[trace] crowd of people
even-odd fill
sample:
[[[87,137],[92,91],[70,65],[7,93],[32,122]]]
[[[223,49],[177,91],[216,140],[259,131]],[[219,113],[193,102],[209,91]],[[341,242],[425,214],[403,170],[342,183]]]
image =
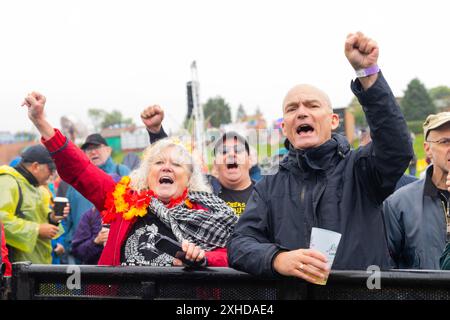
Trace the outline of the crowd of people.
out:
[[[163,128],[164,110],[156,104],[143,110],[141,118],[148,131],[150,144],[135,171],[111,160],[111,148],[100,134],[90,134],[80,148],[49,123],[44,114],[46,97],[36,91],[26,95],[23,105],[28,108],[28,117],[40,133],[42,144],[28,148],[15,166],[0,166],[0,212],[2,255],[7,275],[11,273],[9,261],[30,261],[34,263],[52,263],[52,251],[64,264],[84,264],[146,266],[227,266],[259,276],[293,276],[313,283],[328,278],[330,266],[324,253],[309,247],[312,227],[318,227],[342,234],[332,269],[364,270],[374,264],[383,269],[450,269],[450,249],[449,190],[450,113],[431,114],[424,123],[425,151],[431,162],[424,179],[419,180],[404,174],[414,156],[409,132],[404,118],[393,94],[377,64],[379,51],[376,41],[359,32],[346,37],[345,54],[357,76],[350,88],[363,107],[369,126],[365,140],[359,148],[353,149],[344,136],[332,132],[340,125],[327,94],[312,85],[297,85],[288,91],[282,103],[282,131],[286,139],[286,151],[276,173],[261,178],[251,158],[251,149],[247,139],[236,132],[225,132],[214,144],[214,175],[205,175],[191,154],[177,139],[167,136]],[[63,215],[55,215],[51,201],[53,195],[66,197],[69,201]],[[47,184],[55,168],[62,181],[55,192]],[[180,247],[176,254],[165,249],[170,244]]]

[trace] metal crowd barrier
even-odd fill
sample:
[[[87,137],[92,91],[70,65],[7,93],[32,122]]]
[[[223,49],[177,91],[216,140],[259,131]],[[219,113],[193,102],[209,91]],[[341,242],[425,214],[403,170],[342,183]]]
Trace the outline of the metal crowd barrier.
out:
[[[333,271],[326,286],[310,284],[298,279],[284,278],[261,279],[229,268],[208,268],[201,270],[191,270],[174,267],[163,268],[155,267],[118,267],[96,266],[36,265],[29,263],[14,263],[10,299],[18,300],[89,299],[151,299],[248,300],[300,299],[315,300],[450,300],[450,271],[395,270],[376,274],[359,271]]]

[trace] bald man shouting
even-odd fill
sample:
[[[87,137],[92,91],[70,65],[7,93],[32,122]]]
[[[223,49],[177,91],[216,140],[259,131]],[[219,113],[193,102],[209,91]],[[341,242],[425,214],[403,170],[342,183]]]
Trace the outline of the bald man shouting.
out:
[[[394,96],[377,65],[379,49],[375,41],[359,32],[348,36],[345,43],[345,55],[356,72],[357,79],[351,83],[351,89],[363,106],[374,142],[353,151],[345,137],[331,132],[339,126],[339,116],[334,113],[330,100],[324,92],[310,85],[298,85],[289,90],[283,102],[283,117],[282,130],[289,143],[289,155],[284,158],[276,175],[268,176],[257,184],[237,225],[228,246],[229,263],[231,267],[257,275],[269,276],[280,275],[297,277],[313,283],[320,283],[329,276],[330,266],[324,253],[309,248],[312,227],[317,227],[342,233],[332,269],[366,270],[369,265],[376,265],[383,269],[390,268],[391,262],[389,256],[381,208],[383,200],[393,192],[397,181],[407,168],[413,153],[406,123]]]

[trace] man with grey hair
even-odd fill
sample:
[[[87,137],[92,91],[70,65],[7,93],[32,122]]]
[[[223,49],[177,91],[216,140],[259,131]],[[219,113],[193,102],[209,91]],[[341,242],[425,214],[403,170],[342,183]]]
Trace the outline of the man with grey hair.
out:
[[[424,149],[427,156],[432,160],[432,164],[427,168],[425,178],[410,184],[398,190],[385,201],[383,210],[387,229],[389,250],[397,268],[406,269],[440,269],[439,260],[447,242],[450,238],[449,207],[449,194],[446,183],[449,172],[450,150],[450,111],[429,115],[423,125],[424,133]]]
[[[394,191],[396,182],[406,169],[412,156],[412,149],[406,124],[395,98],[377,65],[378,47],[375,41],[358,32],[348,35],[345,45],[345,55],[356,72],[358,79],[351,84],[352,90],[363,107],[372,133],[373,141],[367,148],[352,150],[345,137],[331,132],[339,125],[339,116],[333,112],[328,96],[322,91],[310,85],[298,85],[289,90],[283,102],[283,118],[282,129],[289,142],[289,154],[282,160],[278,174],[268,176],[256,185],[253,192],[228,244],[228,254],[231,267],[260,276],[284,275],[297,277],[313,283],[319,283],[328,277],[331,267],[323,253],[309,248],[312,227],[316,227],[331,230],[342,234],[333,265],[333,269],[365,269],[372,264],[384,269],[391,267],[381,211],[382,202]]]

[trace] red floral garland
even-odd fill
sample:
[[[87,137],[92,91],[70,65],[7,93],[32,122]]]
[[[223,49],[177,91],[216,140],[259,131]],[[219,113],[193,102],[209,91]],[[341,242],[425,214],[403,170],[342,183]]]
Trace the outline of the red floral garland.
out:
[[[147,213],[147,209],[153,197],[157,197],[155,193],[151,190],[137,191],[130,188],[130,178],[126,175],[117,183],[115,189],[111,192],[107,194],[104,206],[106,208],[101,212],[103,223],[112,223],[120,213],[125,220],[130,220],[135,217],[144,217]],[[187,197],[187,188],[179,198],[171,199],[167,205],[168,208],[173,208],[185,200],[185,204],[191,209],[192,205]]]

